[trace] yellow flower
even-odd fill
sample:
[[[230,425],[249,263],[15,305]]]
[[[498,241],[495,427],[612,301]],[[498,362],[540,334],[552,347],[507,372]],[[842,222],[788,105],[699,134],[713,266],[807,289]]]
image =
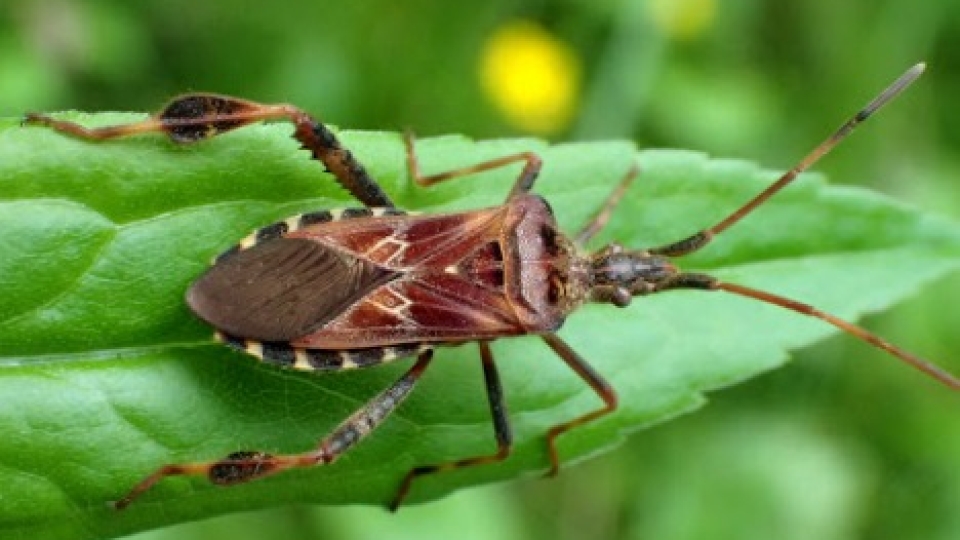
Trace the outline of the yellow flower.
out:
[[[537,134],[546,135],[558,132],[567,126],[575,109],[580,89],[580,62],[571,48],[537,24],[529,21],[516,21],[500,27],[487,41],[482,57],[481,76],[483,87],[489,98],[511,123],[523,130]]]
[[[697,37],[714,21],[716,9],[716,0],[647,0],[648,10],[655,26],[672,38],[679,40],[688,40]]]

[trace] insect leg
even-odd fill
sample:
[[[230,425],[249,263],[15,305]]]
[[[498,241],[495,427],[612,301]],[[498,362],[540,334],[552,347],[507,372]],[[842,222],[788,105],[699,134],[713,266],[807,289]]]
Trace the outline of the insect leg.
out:
[[[639,175],[639,168],[635,163],[624,177],[609,195],[600,209],[590,222],[587,223],[577,234],[575,238],[577,245],[583,246],[599,232],[605,227],[616,207],[619,203],[632,182]]]
[[[173,99],[158,113],[143,121],[127,124],[94,128],[87,128],[76,123],[57,119],[39,113],[28,113],[23,119],[24,124],[42,125],[79,138],[98,141],[151,132],[165,134],[174,141],[180,143],[191,143],[210,138],[219,134],[260,121],[271,120],[286,120],[295,125],[294,137],[335,176],[336,180],[359,201],[370,207],[394,207],[392,201],[349,150],[345,148],[328,128],[305,112],[289,104],[263,104],[234,97],[204,93],[182,95]]]
[[[582,379],[586,382],[603,401],[605,406],[574,419],[554,426],[547,433],[548,448],[551,466],[546,476],[555,476],[559,470],[560,461],[556,445],[556,438],[570,429],[597,419],[616,410],[618,405],[618,398],[615,389],[601,377],[587,362],[568,345],[557,336],[553,334],[543,334],[541,336],[549,347]]]
[[[486,161],[465,167],[425,176],[421,174],[419,163],[415,150],[415,138],[411,132],[405,132],[404,139],[406,151],[408,174],[418,185],[426,187],[448,180],[498,168],[519,162],[526,162],[508,196],[508,200],[518,194],[530,191],[542,167],[542,159],[534,152],[523,152]]]
[[[377,427],[406,399],[432,359],[432,350],[427,350],[419,355],[413,367],[391,386],[375,397],[344,421],[319,443],[316,449],[302,454],[274,455],[253,451],[244,451],[232,453],[223,460],[186,464],[172,464],[163,466],[136,485],[121,499],[113,504],[117,510],[125,508],[135,499],[165,477],[180,475],[205,475],[212,483],[227,486],[252,480],[292,468],[313,466],[331,463],[359,442]]]
[[[423,466],[419,466],[409,471],[402,481],[396,494],[389,506],[391,511],[396,510],[400,505],[408,493],[413,481],[418,477],[425,475],[448,471],[463,467],[499,462],[509,457],[512,445],[512,431],[510,426],[500,380],[491,350],[487,341],[479,341],[479,345],[491,415],[493,420],[495,437],[497,444],[497,452],[491,455],[477,456],[439,464]]]

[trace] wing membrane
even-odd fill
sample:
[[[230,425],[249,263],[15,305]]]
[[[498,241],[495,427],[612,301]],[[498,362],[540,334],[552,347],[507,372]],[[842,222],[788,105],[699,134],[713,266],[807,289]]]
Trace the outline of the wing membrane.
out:
[[[334,318],[378,284],[389,280],[393,273],[369,263],[343,254],[317,243],[302,239],[279,238],[242,250],[220,261],[196,281],[187,293],[187,302],[199,316],[217,328],[229,334],[262,341],[288,341],[304,335]]]

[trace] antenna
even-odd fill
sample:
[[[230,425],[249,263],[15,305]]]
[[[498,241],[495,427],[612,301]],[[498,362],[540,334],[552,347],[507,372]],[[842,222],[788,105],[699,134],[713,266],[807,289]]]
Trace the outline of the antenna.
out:
[[[921,75],[925,69],[926,64],[922,62],[913,66],[885,89],[861,110],[843,124],[829,137],[820,144],[792,168],[754,198],[723,220],[706,231],[708,236],[715,236],[732,226],[790,183],[829,152],[873,114],[901,93]]]
[[[926,66],[921,62],[911,67],[801,160],[790,170],[748,202],[715,225],[683,240],[654,249],[650,253],[672,257],[684,255],[701,249],[715,237],[738,222],[782,189],[834,148],[859,125],[902,92],[922,74]],[[719,290],[771,304],[819,319],[865,342],[885,351],[954,390],[960,390],[960,379],[935,365],[886,341],[863,328],[821,311],[807,304],[760,290],[721,281],[709,275],[689,273],[682,273],[677,276],[669,288],[692,288],[710,290]]]

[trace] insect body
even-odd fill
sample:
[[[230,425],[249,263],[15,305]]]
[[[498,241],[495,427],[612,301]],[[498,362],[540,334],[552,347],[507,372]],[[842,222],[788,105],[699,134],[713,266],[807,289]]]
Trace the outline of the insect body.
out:
[[[917,78],[923,70],[922,63],[909,70],[789,172],[721,222],[677,242],[646,249],[628,249],[613,243],[590,255],[579,249],[603,227],[637,171],[630,171],[595,216],[573,239],[563,235],[547,202],[531,191],[542,164],[537,154],[521,153],[432,176],[420,175],[411,137],[406,138],[410,176],[423,186],[515,163],[524,165],[504,204],[486,209],[439,215],[409,215],[396,206],[352,155],[323,124],[290,105],[265,105],[230,97],[208,94],[181,95],[155,116],[141,123],[93,129],[35,114],[25,119],[82,138],[99,140],[146,132],[163,132],[179,143],[195,142],[260,120],[283,119],[295,124],[295,136],[365,208],[313,211],[261,228],[216,259],[215,264],[190,287],[186,300],[196,314],[216,328],[222,342],[272,363],[305,370],[336,370],[371,366],[412,355],[418,360],[400,379],[336,427],[314,450],[294,455],[272,455],[256,451],[236,452],[219,461],[165,465],[139,483],[115,505],[122,509],[163,477],[174,475],[206,475],[214,484],[231,485],[288,469],[332,462],[379,425],[407,396],[430,363],[434,347],[478,342],[497,445],[495,453],[415,468],[404,477],[390,507],[397,508],[418,476],[453,468],[499,461],[508,457],[513,438],[489,341],[503,337],[535,333],[604,401],[602,407],[550,428],[546,436],[552,475],[560,466],[555,439],[567,430],[613,412],[617,407],[617,393],[582,357],[554,334],[568,315],[584,302],[601,302],[626,307],[634,297],[678,289],[721,290],[776,305],[823,320],[898,357],[955,390],[960,388],[960,381],[927,362],[888,343],[862,329],[802,303],[704,275],[679,271],[672,259],[700,249],[784,187],[846,136],[850,131]]]
[[[190,288],[186,299],[195,312],[226,335],[270,343],[289,343],[291,354],[282,353],[276,344],[267,356],[292,358],[295,349],[347,350],[392,347],[405,344],[457,342],[557,330],[570,305],[578,303],[584,292],[573,281],[585,278],[586,269],[569,268],[576,262],[572,246],[559,235],[547,204],[536,195],[524,194],[504,206],[459,214],[410,216],[393,209],[356,209],[340,212],[335,221],[333,212],[308,214],[262,229],[250,237],[250,245],[227,253]],[[570,282],[570,292],[559,289]]]

